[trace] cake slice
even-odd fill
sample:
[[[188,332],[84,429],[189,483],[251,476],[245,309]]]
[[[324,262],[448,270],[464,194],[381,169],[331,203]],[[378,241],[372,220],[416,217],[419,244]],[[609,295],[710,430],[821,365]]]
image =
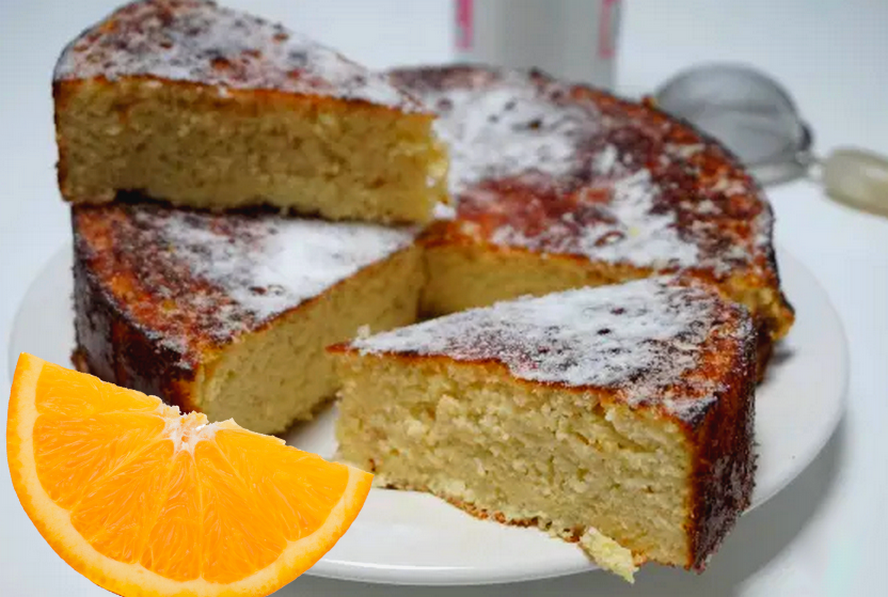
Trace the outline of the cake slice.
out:
[[[309,418],[337,389],[331,358],[324,350],[327,345],[353,337],[362,325],[378,331],[414,322],[420,289],[424,279],[420,250],[414,243],[415,231],[368,224],[286,218],[274,213],[212,215],[156,205],[115,202],[104,206],[80,205],[73,208],[76,348],[74,359],[77,368],[113,383],[158,396],[184,410],[204,412],[212,422],[231,418],[259,433],[283,432],[295,421]]]
[[[424,222],[430,219],[433,207],[445,194],[446,159],[431,130],[434,115],[380,74],[373,73],[300,34],[256,17],[198,0],[147,0],[125,5],[68,44],[55,67],[53,88],[59,160],[58,175],[62,196],[74,203],[110,201],[122,190],[136,191],[179,205],[219,210],[262,203],[330,219],[356,219],[387,222]]]
[[[435,316],[529,294],[539,295],[571,288],[614,283],[657,274],[684,272],[715,284],[725,296],[748,306],[759,331],[759,359],[762,373],[775,342],[787,334],[794,314],[782,291],[773,249],[771,209],[761,189],[737,161],[715,141],[649,105],[621,100],[604,92],[555,80],[541,73],[471,66],[449,66],[394,70],[392,78],[440,114],[436,127],[451,151],[450,187],[456,206],[455,218],[436,223],[425,237],[430,281],[423,294],[423,311]]]
[[[710,286],[692,279],[656,278],[497,303],[331,347],[342,379],[337,432],[341,457],[373,472],[389,487],[431,492],[478,516],[511,524],[537,526],[586,548],[602,564],[627,574],[635,562],[651,561],[700,571],[750,501],[754,480],[753,429],[755,374],[755,331],[746,308],[726,301]],[[632,553],[629,564],[619,546]]]

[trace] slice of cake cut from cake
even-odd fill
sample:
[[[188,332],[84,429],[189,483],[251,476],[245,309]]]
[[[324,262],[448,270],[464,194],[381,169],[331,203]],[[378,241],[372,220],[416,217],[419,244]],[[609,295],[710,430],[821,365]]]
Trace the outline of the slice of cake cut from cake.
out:
[[[774,342],[785,335],[793,322],[793,312],[781,290],[772,244],[772,209],[755,182],[723,147],[688,126],[647,105],[620,100],[604,92],[556,81],[541,73],[463,66],[397,70],[392,78],[424,100],[440,117],[435,125],[451,151],[450,187],[456,206],[455,218],[435,224],[425,238],[430,280],[424,292],[423,311],[436,316],[527,294],[540,294],[577,287],[612,283],[657,274],[684,271],[717,284],[725,295],[748,306],[760,331],[760,361],[765,364]]]
[[[74,203],[111,201],[120,190],[136,190],[177,205],[221,209],[262,203],[331,219],[355,219],[390,222],[426,222],[438,200],[445,196],[446,158],[431,129],[435,117],[409,96],[392,85],[386,76],[373,73],[302,35],[253,16],[197,0],[147,0],[122,7],[71,42],[59,58],[54,74],[55,115],[59,152],[58,177],[63,196]]]
[[[635,562],[649,561],[700,570],[749,503],[754,481],[753,435],[755,374],[755,330],[746,308],[721,298],[711,285],[695,280],[660,276],[626,283],[525,298],[458,313],[331,347],[342,380],[337,435],[341,457],[369,470],[390,487],[431,492],[476,515],[506,523],[535,526],[582,545],[603,563],[625,574],[631,571],[618,546],[630,550]]]
[[[333,396],[337,387],[331,359],[324,347],[354,336],[362,325],[380,331],[415,321],[420,288],[424,280],[420,250],[414,243],[415,231],[361,223],[339,223],[283,217],[273,213],[211,215],[152,204],[115,203],[100,206],[84,205],[73,208],[76,349],[75,366],[104,380],[158,396],[186,411],[199,410],[215,421],[233,418],[249,429],[263,433],[282,432],[296,420],[310,418],[320,404]]]

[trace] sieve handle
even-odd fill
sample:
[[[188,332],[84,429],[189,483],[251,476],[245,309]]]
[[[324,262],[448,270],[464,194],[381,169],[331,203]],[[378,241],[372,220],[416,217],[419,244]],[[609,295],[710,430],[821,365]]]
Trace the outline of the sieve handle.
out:
[[[821,179],[827,193],[838,202],[884,216],[888,216],[888,158],[862,149],[848,147],[835,149],[821,162]]]

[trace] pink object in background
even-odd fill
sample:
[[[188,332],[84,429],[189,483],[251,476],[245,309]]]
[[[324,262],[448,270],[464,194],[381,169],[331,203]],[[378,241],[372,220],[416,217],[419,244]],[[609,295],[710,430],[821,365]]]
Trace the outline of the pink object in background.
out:
[[[483,63],[521,68],[539,68],[555,76],[612,90],[615,80],[616,45],[620,19],[620,0],[454,0],[454,45],[457,61]]]
[[[619,16],[619,6],[620,0],[603,0],[601,4],[601,17],[599,23],[598,56],[605,59],[613,59],[615,54],[616,42],[616,34],[618,30]]]
[[[473,0],[456,0],[457,5],[456,10],[456,46],[459,51],[470,51],[473,43],[473,17],[472,12],[473,4]]]

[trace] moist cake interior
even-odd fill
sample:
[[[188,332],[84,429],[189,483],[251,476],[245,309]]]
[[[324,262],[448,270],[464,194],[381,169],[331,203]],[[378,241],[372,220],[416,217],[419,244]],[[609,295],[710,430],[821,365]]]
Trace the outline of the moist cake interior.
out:
[[[389,83],[385,75],[374,73],[297,33],[252,16],[201,1],[154,0],[125,6],[72,42],[59,59],[54,75],[60,187],[65,198],[74,202],[111,201],[119,190],[135,191],[179,205],[216,209],[266,204],[332,219],[356,219],[387,222],[425,222],[431,219],[433,206],[445,197],[446,156],[431,131],[433,117],[415,100]]]

